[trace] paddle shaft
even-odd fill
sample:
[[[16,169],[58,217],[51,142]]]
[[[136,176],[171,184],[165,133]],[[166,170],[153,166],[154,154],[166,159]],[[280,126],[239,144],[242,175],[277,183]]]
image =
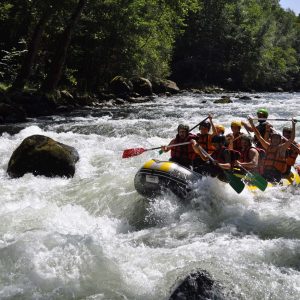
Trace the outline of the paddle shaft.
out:
[[[300,117],[297,117],[292,119],[282,118],[252,118],[253,120],[262,121],[290,121],[294,120],[294,121],[298,122],[300,121]]]
[[[188,131],[190,132],[197,127],[203,122],[207,120],[209,117],[207,117],[204,119],[192,128]]]
[[[184,143],[171,144],[165,147],[170,148],[178,146],[190,144],[192,142],[182,142]],[[161,149],[161,147],[155,147],[157,148],[146,149],[146,152],[148,150],[152,150]]]

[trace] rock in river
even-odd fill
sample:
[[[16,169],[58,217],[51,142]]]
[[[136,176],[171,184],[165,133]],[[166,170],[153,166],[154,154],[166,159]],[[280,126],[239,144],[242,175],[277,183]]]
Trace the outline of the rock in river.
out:
[[[23,140],[19,147],[14,151],[9,161],[7,172],[11,177],[16,178],[20,177],[27,173],[31,173],[35,175],[43,175],[49,177],[59,176],[64,177],[73,177],[75,173],[75,164],[79,159],[79,155],[75,148],[58,142],[48,137],[41,135],[32,135]]]

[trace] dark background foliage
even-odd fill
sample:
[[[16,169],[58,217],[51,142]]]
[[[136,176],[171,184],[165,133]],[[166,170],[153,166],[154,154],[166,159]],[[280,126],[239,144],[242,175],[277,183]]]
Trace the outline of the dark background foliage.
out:
[[[150,79],[159,78],[173,78],[179,85],[196,87],[214,84],[234,89],[272,90],[279,87],[289,90],[300,89],[300,17],[281,8],[278,0],[104,0],[3,0],[0,5],[0,79],[3,88],[10,87],[21,90],[25,88],[42,89],[48,92],[57,88],[65,88],[88,92],[101,90],[116,74],[127,77],[136,76],[143,76]]]

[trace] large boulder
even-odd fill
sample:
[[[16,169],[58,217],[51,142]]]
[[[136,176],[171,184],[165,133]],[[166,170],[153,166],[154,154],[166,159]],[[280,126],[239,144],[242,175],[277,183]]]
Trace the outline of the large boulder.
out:
[[[111,81],[109,85],[110,90],[115,94],[117,95],[124,94],[129,94],[132,90],[132,83],[127,79],[121,76],[115,76]]]
[[[133,86],[133,91],[141,95],[142,96],[148,96],[152,95],[152,86],[151,82],[147,79],[142,77],[134,77],[129,80],[132,82]]]
[[[64,177],[72,177],[75,172],[75,164],[79,159],[79,155],[75,148],[58,142],[48,137],[41,135],[32,135],[23,140],[19,147],[14,151],[9,161],[7,172],[11,177],[16,178],[20,177],[27,173],[31,173],[35,175],[43,175],[49,177],[59,176]]]
[[[165,93],[167,92],[172,94],[176,94],[180,92],[180,90],[176,83],[174,81],[168,80],[164,80],[156,79],[152,81],[153,92],[157,94]]]

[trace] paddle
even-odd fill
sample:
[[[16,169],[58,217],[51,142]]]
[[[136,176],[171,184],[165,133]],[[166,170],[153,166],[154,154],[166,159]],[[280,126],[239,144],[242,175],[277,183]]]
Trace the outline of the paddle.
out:
[[[192,128],[188,131],[190,132],[197,127],[203,122],[207,120],[209,117],[207,117],[204,119]]]
[[[147,151],[161,149],[161,147],[157,147],[153,148],[147,148],[149,149],[141,148],[137,148],[127,149],[123,151],[122,158],[127,158],[140,155],[141,154]],[[182,143],[170,145],[167,147],[174,147],[182,145],[190,144],[190,142],[186,142]]]
[[[267,180],[261,176],[261,175],[257,173],[251,172],[245,168],[241,165],[238,166],[246,172],[246,174],[247,174],[245,179],[249,180],[251,183],[252,184],[257,187],[262,191],[263,191],[267,188],[268,184]]]
[[[252,118],[253,120],[264,121],[290,121],[294,120],[296,122],[300,122],[300,116],[290,119],[286,118]]]
[[[230,185],[238,194],[242,192],[245,186],[241,179],[232,174],[230,171],[225,170],[220,167],[218,162],[214,159],[213,159],[211,155],[209,155],[199,144],[199,148],[201,152],[209,158],[212,162],[216,164],[221,168],[225,175]]]

